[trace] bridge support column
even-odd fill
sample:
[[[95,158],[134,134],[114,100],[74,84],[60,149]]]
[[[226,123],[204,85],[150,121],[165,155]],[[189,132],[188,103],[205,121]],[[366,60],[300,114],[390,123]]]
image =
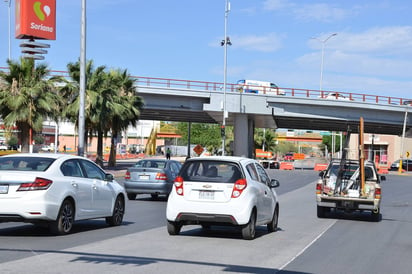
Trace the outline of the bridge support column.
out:
[[[233,156],[242,156],[250,158],[254,158],[254,123],[253,119],[250,119],[247,114],[235,114],[234,121],[234,147]]]

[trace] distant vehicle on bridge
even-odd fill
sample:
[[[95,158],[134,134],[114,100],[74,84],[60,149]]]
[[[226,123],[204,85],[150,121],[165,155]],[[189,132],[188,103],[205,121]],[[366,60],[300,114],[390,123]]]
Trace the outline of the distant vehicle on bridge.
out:
[[[260,94],[277,95],[284,95],[286,94],[285,90],[279,88],[276,84],[269,82],[265,81],[249,80],[240,80],[237,82],[238,86],[238,90],[239,92],[250,93]]]
[[[355,100],[351,98],[343,95],[340,93],[332,92],[330,93],[329,93],[323,96],[318,97],[321,98],[326,99],[343,100],[349,101],[353,101]]]

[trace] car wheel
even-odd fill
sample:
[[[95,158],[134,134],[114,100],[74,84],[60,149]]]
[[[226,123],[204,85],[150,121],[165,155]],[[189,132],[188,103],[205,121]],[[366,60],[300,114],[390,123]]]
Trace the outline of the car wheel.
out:
[[[157,194],[151,194],[151,198],[153,199],[157,199],[159,195]]]
[[[170,236],[171,235],[179,235],[180,231],[181,231],[182,225],[176,222],[168,221],[167,222],[167,230]]]
[[[242,233],[243,239],[247,240],[251,240],[255,238],[256,228],[256,215],[255,211],[253,211],[250,217],[249,223],[245,225],[242,229]]]
[[[133,193],[127,193],[127,196],[129,200],[135,200],[137,195]]]
[[[68,199],[64,200],[60,208],[57,219],[54,221],[50,223],[49,228],[52,233],[57,235],[61,235],[68,234],[71,230],[73,226],[74,220],[74,212],[75,212],[73,203],[69,200]]]
[[[107,223],[111,226],[118,226],[122,223],[125,210],[125,203],[122,197],[120,196],[118,196],[115,202],[113,210],[112,216],[108,217],[106,217],[106,223]]]
[[[275,208],[271,222],[267,224],[268,233],[269,232],[275,232],[277,230],[278,224],[279,211],[279,207],[277,205],[276,208]]]
[[[325,207],[319,206],[317,206],[317,217],[319,218],[323,218],[325,217],[325,213],[326,211]]]
[[[380,210],[378,207],[377,211],[372,211],[371,215],[372,221],[377,222],[381,221],[380,220],[381,215],[380,214]]]

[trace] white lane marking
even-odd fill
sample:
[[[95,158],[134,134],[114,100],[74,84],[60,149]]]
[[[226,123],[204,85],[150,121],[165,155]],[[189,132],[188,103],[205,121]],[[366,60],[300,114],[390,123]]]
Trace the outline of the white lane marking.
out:
[[[282,266],[280,267],[278,271],[274,272],[276,273],[283,270],[284,268],[292,262],[304,252],[323,235],[327,231],[336,223],[336,219],[335,221],[331,223],[328,227],[326,227],[324,231],[323,231],[314,239],[307,245],[298,253],[294,256]]]

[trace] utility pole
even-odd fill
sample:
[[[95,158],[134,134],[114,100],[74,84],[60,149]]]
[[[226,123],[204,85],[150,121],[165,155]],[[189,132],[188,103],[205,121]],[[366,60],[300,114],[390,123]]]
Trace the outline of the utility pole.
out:
[[[224,33],[224,38],[221,43],[222,46],[224,46],[224,77],[223,90],[224,94],[223,105],[223,117],[221,129],[222,145],[222,156],[226,155],[225,154],[225,150],[226,130],[226,119],[227,115],[226,104],[226,96],[227,74],[227,46],[232,44],[231,43],[229,38],[227,35],[227,25],[228,15],[230,11],[230,4],[228,0],[226,0],[225,8],[225,12]]]
[[[85,95],[86,83],[85,79],[86,53],[86,0],[82,0],[81,15],[81,36],[80,59],[80,89],[79,94],[80,98],[79,103],[79,108],[78,135],[79,140],[78,147],[78,156],[84,156],[85,132]]]

